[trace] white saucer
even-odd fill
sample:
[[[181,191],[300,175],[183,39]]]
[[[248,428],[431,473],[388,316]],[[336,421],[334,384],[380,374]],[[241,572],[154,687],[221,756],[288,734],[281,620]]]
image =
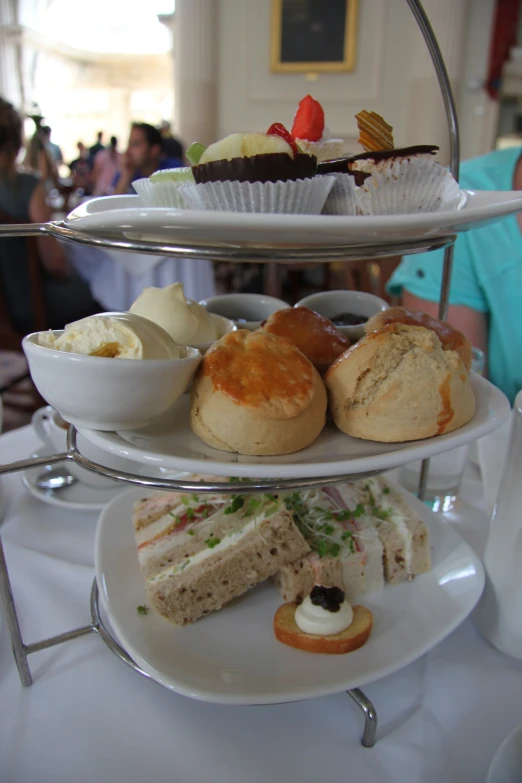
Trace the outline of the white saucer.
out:
[[[113,487],[107,488],[95,488],[78,481],[71,486],[58,491],[54,490],[45,491],[36,487],[35,482],[38,476],[52,466],[32,468],[23,472],[22,481],[25,487],[33,497],[49,505],[72,510],[93,512],[102,510],[114,497],[122,492],[125,488],[124,484],[117,484]],[[32,454],[31,457],[51,456],[51,450],[42,446],[39,450]],[[51,467],[56,468],[57,464]]]
[[[522,779],[522,725],[518,725],[503,742],[495,754],[489,768],[485,783],[521,783]]]

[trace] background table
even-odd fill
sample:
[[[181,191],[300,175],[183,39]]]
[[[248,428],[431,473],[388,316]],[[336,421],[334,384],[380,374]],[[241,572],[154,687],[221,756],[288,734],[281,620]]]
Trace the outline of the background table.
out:
[[[194,701],[177,695],[140,676],[118,661],[94,634],[30,656],[35,685],[25,690],[20,684],[10,648],[5,621],[0,621],[0,780],[4,783],[65,783],[76,782],[177,783],[329,783],[333,781],[361,783],[477,783],[484,780],[491,758],[503,739],[522,719],[522,665],[485,643],[468,619],[440,645],[415,663],[363,689],[378,709],[378,741],[374,749],[361,748],[362,715],[346,694],[304,702],[266,707],[227,707]],[[89,594],[93,576],[93,542],[97,515],[86,513],[73,513],[41,504],[24,491],[19,474],[2,479],[0,501],[5,504],[2,534],[25,642],[31,642],[90,622]],[[488,519],[483,510],[479,470],[469,465],[463,485],[463,506],[449,519],[479,552],[487,534]],[[30,427],[0,436],[0,461],[27,457],[38,444]]]
[[[65,243],[68,258],[82,277],[89,283],[94,298],[105,308],[110,311],[126,311],[146,286],[163,287],[175,282],[183,282],[185,297],[197,301],[215,295],[216,291],[212,263],[203,259],[178,259],[85,246],[79,244]]]

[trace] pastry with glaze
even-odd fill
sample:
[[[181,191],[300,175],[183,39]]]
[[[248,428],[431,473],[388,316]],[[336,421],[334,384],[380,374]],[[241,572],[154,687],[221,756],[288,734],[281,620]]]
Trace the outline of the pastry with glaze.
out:
[[[269,333],[284,337],[292,341],[322,375],[336,359],[350,347],[351,343],[333,324],[329,319],[306,307],[293,307],[274,312],[262,325],[261,329]]]
[[[321,432],[325,424],[327,401],[324,385],[317,370],[290,340],[262,331],[239,330],[226,335],[214,344],[204,357],[193,384],[190,419],[192,430],[207,444],[220,450],[258,456],[294,453],[311,444]]]

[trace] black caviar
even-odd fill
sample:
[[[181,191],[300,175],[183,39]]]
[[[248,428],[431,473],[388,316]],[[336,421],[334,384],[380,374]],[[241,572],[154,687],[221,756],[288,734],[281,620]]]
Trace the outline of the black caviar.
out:
[[[317,584],[312,590],[310,597],[312,604],[319,606],[330,612],[338,612],[345,599],[345,594],[343,590],[337,587],[325,587]]]

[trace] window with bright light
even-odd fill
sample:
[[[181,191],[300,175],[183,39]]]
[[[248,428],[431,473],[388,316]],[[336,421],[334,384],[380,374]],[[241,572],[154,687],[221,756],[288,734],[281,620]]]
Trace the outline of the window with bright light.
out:
[[[87,4],[82,0],[50,0],[46,10],[33,15],[24,22],[42,33],[76,48],[96,52],[150,54],[166,52],[171,49],[171,33],[157,18],[158,14],[171,14],[174,9],[174,0],[90,0]]]

